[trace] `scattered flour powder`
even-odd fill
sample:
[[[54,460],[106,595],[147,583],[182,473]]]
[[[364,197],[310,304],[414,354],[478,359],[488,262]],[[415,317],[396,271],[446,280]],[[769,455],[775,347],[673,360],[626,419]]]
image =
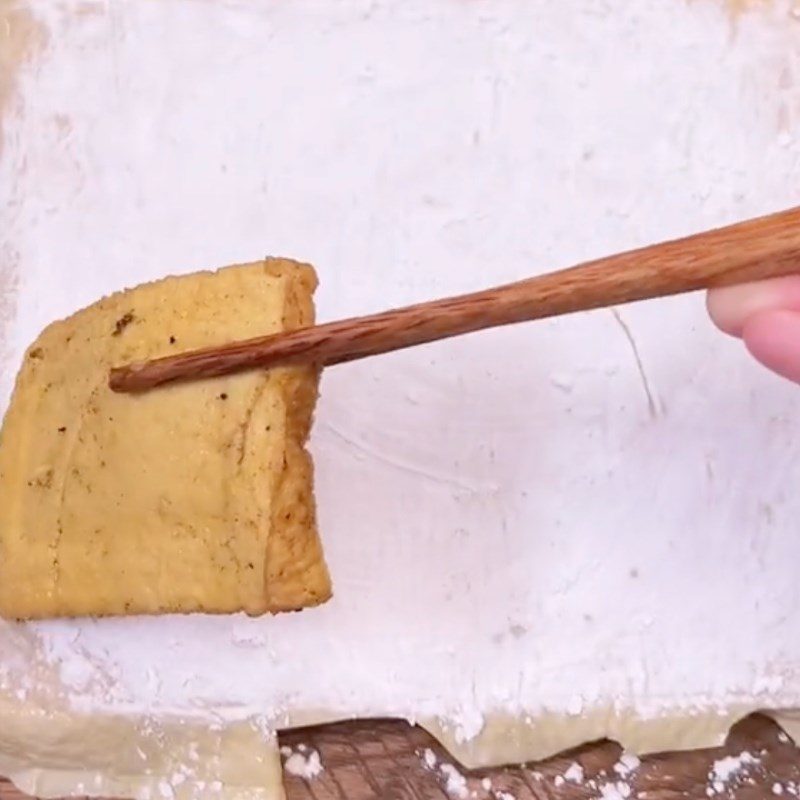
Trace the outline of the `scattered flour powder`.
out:
[[[577,762],[573,762],[564,773],[564,780],[577,784],[582,784],[584,780],[584,768]]]
[[[629,784],[623,781],[619,781],[614,783],[609,783],[603,784],[600,788],[600,794],[597,800],[627,800],[631,795],[631,788]]]
[[[302,744],[295,753],[289,748],[281,748],[282,754],[286,755],[285,751],[288,749],[289,753],[284,763],[284,769],[288,774],[308,780],[312,780],[319,776],[324,770],[318,751],[314,750],[310,750]]]
[[[423,752],[422,756],[422,760],[424,765],[427,769],[432,770],[436,767],[438,760],[435,754],[432,749],[426,748]]]
[[[458,800],[464,800],[469,794],[467,787],[467,781],[464,775],[452,764],[444,762],[440,763],[432,748],[427,748],[418,754],[424,767],[430,771],[436,771],[438,766],[438,773],[443,781],[445,790],[449,796]],[[488,792],[491,788],[491,781],[485,777],[482,782],[482,787]]]
[[[620,757],[618,761],[613,767],[614,772],[621,777],[626,778],[638,769],[641,764],[640,760],[636,755],[628,753],[623,753]]]
[[[712,796],[726,791],[730,784],[739,781],[748,768],[759,764],[760,760],[747,750],[736,756],[727,756],[714,762],[708,777],[710,784],[707,790],[707,795]]]
[[[459,800],[464,800],[468,797],[467,780],[453,764],[442,763],[439,767],[440,772],[445,781],[445,789],[450,796]]]

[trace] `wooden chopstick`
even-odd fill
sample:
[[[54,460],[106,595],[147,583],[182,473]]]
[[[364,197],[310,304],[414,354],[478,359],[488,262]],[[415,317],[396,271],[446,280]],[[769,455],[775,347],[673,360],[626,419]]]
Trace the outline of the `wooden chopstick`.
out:
[[[800,271],[800,207],[691,236],[591,261],[574,267],[475,293],[433,301],[385,312],[126,365],[111,370],[109,384],[115,392],[141,392],[169,382],[194,380],[286,364],[313,363],[323,366],[346,362],[497,326],[784,275]]]

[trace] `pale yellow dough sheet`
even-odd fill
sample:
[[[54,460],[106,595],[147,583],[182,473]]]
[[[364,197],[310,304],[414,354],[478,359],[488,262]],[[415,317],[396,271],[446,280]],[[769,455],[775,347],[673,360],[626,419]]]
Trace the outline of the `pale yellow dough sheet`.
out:
[[[222,727],[210,725],[208,720],[166,716],[153,720],[137,715],[80,715],[63,709],[31,701],[17,702],[0,692],[0,718],[5,722],[0,734],[0,774],[8,775],[22,790],[36,796],[53,798],[74,794],[108,797],[163,797],[165,784],[177,800],[285,800],[277,739],[252,722],[234,722]],[[744,705],[716,712],[680,713],[646,720],[632,710],[590,709],[580,715],[546,714],[537,716],[498,714],[488,716],[483,731],[470,743],[459,742],[444,721],[426,719],[420,723],[445,745],[453,757],[469,769],[538,760],[584,743],[608,737],[619,741],[627,751],[641,754],[721,745],[731,725],[758,708]],[[337,720],[337,715],[320,711],[291,715],[286,726],[301,726]],[[789,712],[770,715],[797,740],[800,735],[800,722]],[[189,776],[172,786],[175,774]],[[0,628],[0,641],[10,632]]]

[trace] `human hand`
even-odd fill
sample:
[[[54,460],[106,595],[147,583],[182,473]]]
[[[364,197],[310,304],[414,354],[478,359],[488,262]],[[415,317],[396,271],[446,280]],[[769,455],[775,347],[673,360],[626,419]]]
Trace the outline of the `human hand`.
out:
[[[763,364],[775,372],[793,381],[800,383],[800,275],[737,286],[711,290],[708,295],[707,304],[711,319],[722,331],[742,339],[750,353]]]

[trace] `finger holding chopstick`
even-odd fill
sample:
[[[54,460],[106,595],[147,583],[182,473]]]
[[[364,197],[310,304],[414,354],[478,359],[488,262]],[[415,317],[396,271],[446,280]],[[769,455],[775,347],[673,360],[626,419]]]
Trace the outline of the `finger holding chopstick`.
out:
[[[750,353],[759,361],[774,372],[800,384],[800,274],[736,286],[715,289],[709,292],[707,305],[711,318],[722,331],[742,339]]]

